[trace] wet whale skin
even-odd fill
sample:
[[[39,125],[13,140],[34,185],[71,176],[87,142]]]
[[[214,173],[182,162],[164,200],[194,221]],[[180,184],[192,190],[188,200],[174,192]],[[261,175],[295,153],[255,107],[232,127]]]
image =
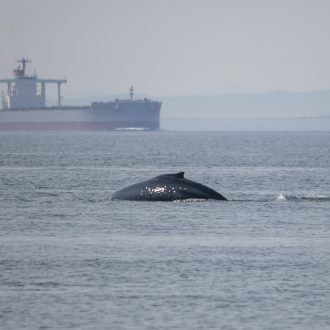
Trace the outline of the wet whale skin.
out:
[[[114,193],[111,200],[121,200],[144,201],[169,201],[189,199],[204,199],[227,200],[226,198],[214,190],[199,183],[184,178],[184,172],[181,172],[173,174],[166,174],[160,175],[149,180],[134,184],[126,187]]]

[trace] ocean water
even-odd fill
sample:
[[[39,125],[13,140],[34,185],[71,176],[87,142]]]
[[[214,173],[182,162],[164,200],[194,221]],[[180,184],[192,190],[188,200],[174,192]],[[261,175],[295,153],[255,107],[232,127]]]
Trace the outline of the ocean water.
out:
[[[330,132],[260,133],[163,132],[42,133],[0,133],[0,329],[286,329],[330,329]],[[186,177],[212,187],[227,197],[230,201],[142,202],[110,201],[113,192],[125,186],[160,174],[184,171]]]

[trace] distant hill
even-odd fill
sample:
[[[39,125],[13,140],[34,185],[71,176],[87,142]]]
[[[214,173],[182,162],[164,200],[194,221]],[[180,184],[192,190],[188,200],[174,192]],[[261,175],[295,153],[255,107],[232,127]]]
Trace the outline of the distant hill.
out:
[[[177,117],[198,118],[271,118],[311,117],[330,116],[330,90],[323,91],[297,92],[292,92],[274,91],[265,93],[247,94],[228,94],[209,96],[176,96],[164,98],[163,116],[173,118]]]
[[[291,92],[275,91],[265,93],[245,94],[233,94],[189,96],[170,96],[160,98],[143,94],[136,95],[135,98],[149,97],[163,102],[161,114],[161,129],[182,131],[186,130],[221,131],[330,131],[330,90],[295,93]],[[128,98],[127,93],[120,95],[108,95],[85,97],[65,98],[62,104],[71,105],[87,105],[96,100],[103,101],[118,99]],[[57,100],[53,100],[55,105]]]

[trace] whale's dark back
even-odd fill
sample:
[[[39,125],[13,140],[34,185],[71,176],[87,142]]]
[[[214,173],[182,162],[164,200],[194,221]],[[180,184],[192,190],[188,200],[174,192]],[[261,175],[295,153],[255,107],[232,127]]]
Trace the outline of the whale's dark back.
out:
[[[168,201],[190,199],[207,199],[226,200],[226,198],[214,190],[201,184],[184,178],[184,172],[181,172],[173,174],[164,174],[143,182],[131,185],[116,192],[111,199],[132,200],[159,201]]]

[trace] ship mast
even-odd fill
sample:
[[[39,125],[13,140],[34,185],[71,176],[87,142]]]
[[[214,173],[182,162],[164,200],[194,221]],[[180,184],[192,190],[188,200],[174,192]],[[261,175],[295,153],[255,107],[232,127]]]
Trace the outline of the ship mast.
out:
[[[21,64],[16,70],[14,70],[15,75],[21,78],[27,77],[26,76],[25,72],[26,68],[26,64],[29,63],[31,63],[31,61],[22,57],[23,58],[16,61]]]
[[[132,85],[129,89],[130,95],[129,93],[130,97],[131,102],[132,101],[134,93],[134,89]]]

